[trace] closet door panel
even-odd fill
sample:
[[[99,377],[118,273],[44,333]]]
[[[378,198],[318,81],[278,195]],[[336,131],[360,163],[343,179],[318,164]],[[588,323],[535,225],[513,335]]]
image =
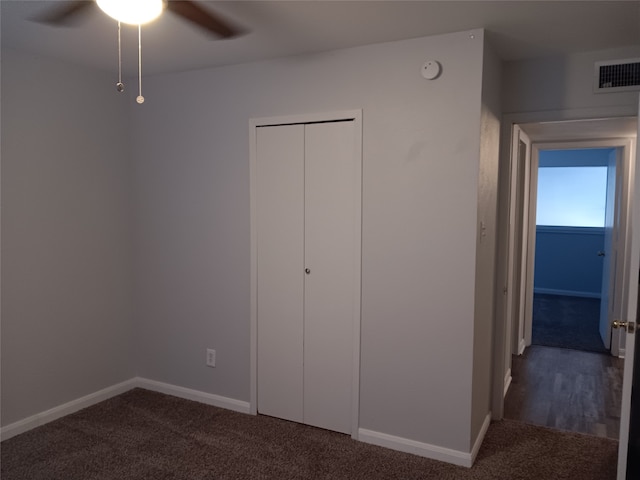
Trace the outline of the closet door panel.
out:
[[[257,226],[257,337],[258,409],[260,413],[298,422],[303,422],[303,350],[304,202],[304,126],[300,125],[258,127],[256,136],[257,166],[256,184]]]
[[[332,122],[305,125],[305,266],[310,272],[305,275],[304,334],[304,423],[345,433],[351,432],[351,407],[353,348],[353,319],[355,308],[355,250],[356,214],[355,187],[357,180],[354,122]]]

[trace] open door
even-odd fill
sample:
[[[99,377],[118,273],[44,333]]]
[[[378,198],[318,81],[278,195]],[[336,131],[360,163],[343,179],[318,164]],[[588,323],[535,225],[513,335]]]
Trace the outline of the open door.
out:
[[[635,162],[631,166],[630,172],[633,183],[630,190],[630,213],[629,217],[630,243],[630,252],[628,266],[625,272],[625,280],[628,287],[627,301],[625,305],[625,318],[617,325],[626,331],[626,337],[621,416],[617,480],[632,480],[640,477],[640,407],[637,396],[640,389],[640,372],[634,373],[634,359],[635,333],[637,322],[638,288],[640,265],[640,167],[640,156],[637,141],[640,137],[640,123],[636,144]],[[636,393],[634,399],[632,393]]]
[[[640,478],[640,407],[637,396],[640,388],[640,355],[633,355],[633,368],[631,393],[630,416],[628,429],[629,431],[627,449],[627,465],[626,478],[627,480]],[[624,478],[620,472],[618,478]],[[636,320],[636,328],[638,323]]]
[[[606,349],[611,351],[611,323],[614,318],[614,312],[616,284],[616,260],[618,255],[617,236],[620,226],[616,220],[620,217],[615,213],[619,212],[619,197],[616,193],[616,188],[619,184],[617,177],[618,150],[609,156],[607,167],[607,198],[604,217],[604,249],[597,254],[603,257],[602,274],[602,290],[600,296],[600,337]]]
[[[604,249],[596,254],[603,256],[603,267],[600,312],[599,332],[605,348],[611,350],[614,356],[619,356],[619,341],[613,341],[611,323],[616,318],[620,318],[622,298],[619,289],[620,284],[618,262],[618,254],[621,244],[619,236],[621,231],[621,201],[623,189],[622,185],[622,148],[616,148],[609,156],[607,168],[607,184],[604,229]],[[617,332],[614,340],[618,340]]]

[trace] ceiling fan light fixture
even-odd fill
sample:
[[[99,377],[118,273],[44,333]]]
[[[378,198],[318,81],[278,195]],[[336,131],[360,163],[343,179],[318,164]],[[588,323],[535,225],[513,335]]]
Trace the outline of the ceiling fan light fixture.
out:
[[[163,0],[96,0],[99,7],[109,16],[120,22],[128,24],[138,25],[147,23],[155,19],[162,13],[163,7]]]

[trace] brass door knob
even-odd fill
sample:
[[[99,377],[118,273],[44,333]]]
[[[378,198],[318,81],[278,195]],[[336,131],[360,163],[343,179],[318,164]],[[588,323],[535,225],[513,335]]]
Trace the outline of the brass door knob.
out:
[[[636,325],[634,322],[630,322],[618,320],[617,319],[612,322],[612,327],[616,329],[621,328],[625,330],[629,333],[635,333],[635,329]]]

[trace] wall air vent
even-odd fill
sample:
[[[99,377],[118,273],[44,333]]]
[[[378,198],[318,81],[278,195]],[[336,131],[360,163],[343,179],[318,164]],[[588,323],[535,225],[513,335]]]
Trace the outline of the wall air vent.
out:
[[[640,58],[620,60],[596,62],[594,76],[594,92],[599,93],[609,92],[636,91],[640,90]]]

